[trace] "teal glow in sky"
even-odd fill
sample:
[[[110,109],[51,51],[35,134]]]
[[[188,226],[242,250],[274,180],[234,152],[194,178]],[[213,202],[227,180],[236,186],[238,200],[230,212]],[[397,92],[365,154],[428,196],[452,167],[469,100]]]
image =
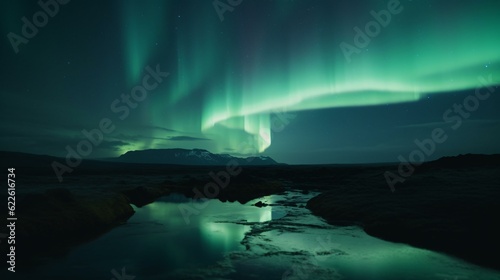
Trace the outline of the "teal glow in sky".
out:
[[[62,7],[58,15],[26,45],[21,45],[17,56],[9,46],[2,46],[2,72],[6,82],[1,96],[13,99],[13,107],[29,111],[28,99],[39,105],[35,110],[43,118],[18,116],[18,125],[5,121],[9,114],[19,114],[7,108],[2,119],[2,129],[10,134],[1,143],[8,149],[62,155],[65,145],[82,138],[80,130],[96,128],[100,118],[110,117],[117,128],[96,151],[94,156],[114,156],[130,150],[154,148],[204,148],[216,153],[246,154],[265,153],[283,161],[297,163],[391,161],[397,153],[409,150],[415,137],[425,137],[425,131],[406,131],[400,128],[440,122],[446,109],[481,87],[496,87],[500,82],[500,34],[499,3],[495,1],[401,1],[396,14],[363,46],[356,45],[357,27],[363,30],[375,20],[372,11],[379,13],[395,1],[245,1],[225,13],[222,22],[212,4],[195,1],[136,1],[129,0],[95,4],[70,3]],[[122,121],[110,109],[111,102],[141,83],[147,65],[160,67],[171,75]],[[469,121],[494,123],[481,132],[499,140],[498,92]],[[443,153],[474,152],[500,152],[496,145],[462,140],[451,141]],[[38,6],[8,3],[17,14],[4,19],[3,33],[20,31],[22,15],[32,15]],[[46,126],[34,126],[33,137],[12,143],[12,137],[27,137],[23,132],[41,120]],[[298,117],[275,126],[276,112],[285,112]],[[357,46],[360,52],[346,58],[341,43]],[[478,127],[470,124],[459,133],[469,134]],[[59,138],[60,145],[47,146],[50,137]],[[360,155],[362,150],[379,151],[373,154]],[[347,150],[358,151],[353,157],[346,154]],[[360,111],[366,122],[358,122]],[[368,136],[376,141],[363,142]],[[417,117],[408,112],[419,112]]]

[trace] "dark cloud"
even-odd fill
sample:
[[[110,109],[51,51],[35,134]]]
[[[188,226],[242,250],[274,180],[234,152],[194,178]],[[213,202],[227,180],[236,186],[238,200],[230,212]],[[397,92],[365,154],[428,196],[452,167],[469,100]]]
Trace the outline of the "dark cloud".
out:
[[[166,128],[158,126],[144,126],[144,128],[146,128],[154,130],[160,130],[170,132],[179,132],[173,129]]]
[[[202,138],[186,136],[173,136],[175,137],[171,137],[167,140],[176,141],[203,141],[212,140],[207,138]]]

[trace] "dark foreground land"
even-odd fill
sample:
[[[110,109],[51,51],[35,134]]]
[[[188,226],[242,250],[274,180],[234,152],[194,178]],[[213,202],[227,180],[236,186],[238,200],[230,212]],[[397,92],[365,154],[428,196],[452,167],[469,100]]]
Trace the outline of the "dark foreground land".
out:
[[[333,165],[311,166],[242,166],[238,175],[230,175],[225,188],[219,187],[215,198],[224,201],[238,201],[243,203],[255,198],[284,191],[291,188],[306,192],[314,190],[322,192],[307,203],[307,207],[315,214],[336,225],[359,225],[370,235],[390,241],[407,243],[411,245],[447,253],[477,264],[500,270],[500,227],[497,216],[500,211],[500,156],[466,155],[423,164],[403,183],[395,184],[395,192],[391,191],[384,175],[387,170],[397,174],[398,165],[349,166]],[[63,182],[58,181],[50,165],[55,158],[15,153],[0,152],[2,169],[15,167],[16,181],[16,250],[24,253],[19,256],[35,256],[39,254],[65,254],[72,246],[96,237],[126,220],[135,213],[130,203],[139,207],[154,201],[159,197],[173,192],[182,193],[189,197],[197,197],[194,187],[202,193],[208,183],[221,183],[208,174],[227,172],[227,166],[213,167],[111,163],[92,161],[84,162],[70,174],[65,174]],[[5,241],[0,246],[3,253],[7,250]],[[2,201],[7,201],[3,193]]]

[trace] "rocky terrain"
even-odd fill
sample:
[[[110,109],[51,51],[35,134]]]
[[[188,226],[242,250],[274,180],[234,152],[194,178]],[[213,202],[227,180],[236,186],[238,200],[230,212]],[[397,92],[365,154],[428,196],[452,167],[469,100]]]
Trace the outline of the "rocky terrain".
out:
[[[446,158],[425,164],[403,183],[398,185],[394,193],[387,191],[388,185],[381,173],[377,176],[372,176],[368,173],[362,173],[347,180],[339,180],[331,190],[326,191],[309,201],[307,206],[313,213],[326,219],[329,223],[338,225],[353,224],[360,225],[370,235],[390,241],[406,243],[415,246],[447,253],[484,266],[500,269],[500,261],[497,256],[500,246],[500,227],[495,219],[496,213],[500,213],[500,164],[499,157],[493,156],[489,157],[469,155],[455,158]]]

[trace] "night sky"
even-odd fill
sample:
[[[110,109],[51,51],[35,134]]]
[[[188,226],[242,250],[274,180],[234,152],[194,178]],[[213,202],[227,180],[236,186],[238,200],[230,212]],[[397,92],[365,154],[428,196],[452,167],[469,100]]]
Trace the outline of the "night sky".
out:
[[[0,73],[0,150],[63,156],[86,137],[84,131],[90,132],[100,129],[103,138],[86,158],[114,157],[131,150],[170,148],[203,148],[215,153],[228,153],[236,156],[262,154],[284,163],[344,163],[397,162],[399,155],[406,156],[417,147],[414,141],[430,138],[434,129],[444,129],[447,138],[425,160],[466,153],[500,153],[500,1],[462,1],[408,0],[397,1],[325,0],[266,0],[92,1],[41,1],[51,3],[52,15],[44,18],[41,6],[34,1],[3,1],[0,10],[2,35]],[[24,16],[32,24],[35,20],[39,25],[37,32],[24,28],[28,36],[23,35]],[[108,132],[100,128],[103,119]]]

